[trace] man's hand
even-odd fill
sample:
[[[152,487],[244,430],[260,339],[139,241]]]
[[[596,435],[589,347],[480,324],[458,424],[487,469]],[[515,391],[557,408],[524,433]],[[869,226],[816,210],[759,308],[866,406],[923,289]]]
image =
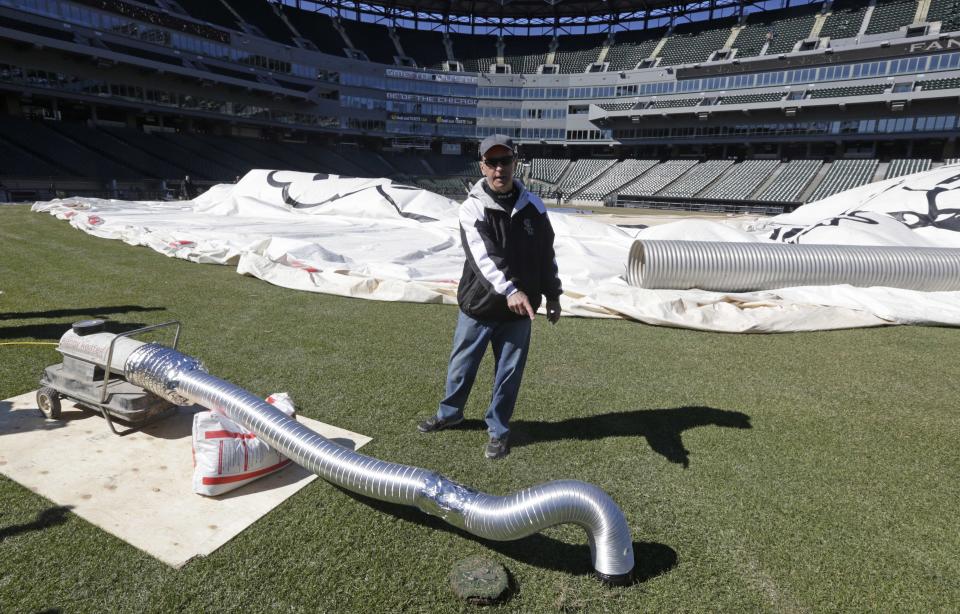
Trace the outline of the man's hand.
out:
[[[507,305],[510,310],[515,313],[522,316],[526,315],[532,320],[534,319],[535,315],[528,298],[524,292],[519,290],[507,297]]]
[[[546,307],[547,317],[548,321],[555,324],[560,319],[561,307],[559,301],[552,301],[548,300],[546,303]]]

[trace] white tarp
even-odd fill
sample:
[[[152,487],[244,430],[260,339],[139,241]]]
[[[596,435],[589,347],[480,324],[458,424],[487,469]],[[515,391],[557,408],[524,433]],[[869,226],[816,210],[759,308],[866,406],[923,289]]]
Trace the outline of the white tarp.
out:
[[[368,299],[456,304],[456,286],[464,263],[457,222],[458,203],[432,193],[382,179],[359,179],[285,171],[253,170],[236,185],[219,185],[190,202],[143,202],[74,198],[35,203],[32,210],[50,213],[95,236],[121,240],[195,262],[236,265],[238,271],[284,287]],[[960,247],[960,164],[856,188],[773,218],[721,222],[686,220],[643,229],[625,229],[564,213],[551,212],[559,270],[566,294],[561,298],[564,314],[594,317],[626,317],[651,324],[730,332],[775,332],[830,329],[893,324],[931,324],[960,326],[960,292],[919,292],[887,288],[807,287],[747,293],[635,289],[625,283],[627,254],[634,238]]]

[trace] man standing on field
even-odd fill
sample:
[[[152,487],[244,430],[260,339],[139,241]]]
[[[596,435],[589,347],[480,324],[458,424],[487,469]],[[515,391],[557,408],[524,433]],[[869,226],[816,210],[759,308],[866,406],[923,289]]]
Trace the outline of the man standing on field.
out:
[[[519,390],[529,347],[531,324],[544,296],[548,321],[555,324],[560,318],[559,296],[562,292],[553,246],[554,233],[542,201],[513,177],[517,165],[515,145],[508,136],[496,134],[483,139],[479,150],[482,179],[475,184],[459,210],[460,230],[466,259],[458,290],[459,313],[446,380],[445,395],[435,415],[420,423],[417,428],[424,433],[438,431],[463,422],[463,410],[488,343],[493,347],[495,359],[495,379],[491,402],[485,414],[489,437],[485,452],[486,458],[497,459],[509,454],[509,425]]]

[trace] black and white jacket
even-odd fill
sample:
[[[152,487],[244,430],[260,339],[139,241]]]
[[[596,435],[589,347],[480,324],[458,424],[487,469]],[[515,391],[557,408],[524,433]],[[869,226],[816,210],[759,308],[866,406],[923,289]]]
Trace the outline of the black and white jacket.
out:
[[[513,180],[520,192],[513,210],[509,213],[484,191],[482,178],[473,187],[460,207],[459,216],[461,237],[466,259],[458,290],[458,303],[464,313],[480,320],[510,320],[522,318],[507,308],[507,297],[520,289],[526,293],[534,310],[539,309],[542,294],[549,300],[557,300],[562,292],[553,246],[554,232],[542,200],[529,192],[519,181]]]

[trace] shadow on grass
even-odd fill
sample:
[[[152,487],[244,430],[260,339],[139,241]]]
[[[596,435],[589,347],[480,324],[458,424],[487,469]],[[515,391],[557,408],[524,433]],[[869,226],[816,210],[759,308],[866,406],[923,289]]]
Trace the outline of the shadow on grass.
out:
[[[335,488],[357,501],[382,513],[428,528],[453,533],[470,540],[480,543],[504,556],[536,567],[578,575],[592,574],[594,570],[592,566],[590,549],[587,544],[569,544],[538,533],[518,540],[503,542],[483,539],[411,507],[377,500],[352,492],[334,484]],[[643,542],[633,541],[635,560],[634,583],[641,583],[667,572],[677,565],[677,553],[669,546],[655,542]]]
[[[751,429],[750,416],[741,412],[698,406],[687,406],[678,408],[624,411],[552,422],[517,420],[511,422],[511,446],[517,448],[536,443],[563,440],[591,440],[612,437],[644,437],[652,449],[672,462],[689,467],[689,452],[684,446],[681,435],[684,431],[701,426],[716,426],[741,429]],[[468,430],[485,428],[485,423],[481,420],[471,419],[449,428]]]
[[[145,307],[138,305],[119,305],[115,306],[108,306],[28,312],[0,313],[0,320],[42,318],[60,318],[80,316],[86,319],[102,316],[106,314],[158,311],[164,311],[167,307]]]
[[[56,323],[0,327],[0,339],[19,339],[23,338],[57,340],[71,327],[71,323]],[[105,331],[113,333],[125,332],[146,326],[142,323],[124,323],[112,321],[107,321],[105,325]]]
[[[72,506],[59,506],[46,509],[39,513],[34,521],[27,523],[5,527],[0,527],[0,542],[4,541],[6,538],[32,531],[40,530],[61,524],[67,521],[66,515],[72,508]]]

